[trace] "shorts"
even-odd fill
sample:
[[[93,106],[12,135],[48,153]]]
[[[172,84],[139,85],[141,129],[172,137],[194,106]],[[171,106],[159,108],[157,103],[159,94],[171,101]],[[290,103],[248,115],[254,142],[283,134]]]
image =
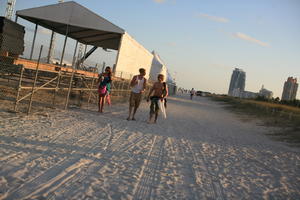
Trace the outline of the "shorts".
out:
[[[150,112],[150,114],[153,114],[158,113],[159,110],[158,101],[160,101],[160,98],[155,96],[153,96],[149,99],[151,99]]]
[[[142,93],[137,93],[131,92],[129,101],[130,107],[139,107],[142,97]]]

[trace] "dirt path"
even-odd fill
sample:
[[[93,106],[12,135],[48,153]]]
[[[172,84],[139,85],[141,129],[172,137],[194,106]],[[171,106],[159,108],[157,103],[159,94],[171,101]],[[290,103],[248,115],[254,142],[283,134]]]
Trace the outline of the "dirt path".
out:
[[[74,109],[67,111],[45,112],[40,115],[18,118],[4,114],[0,116],[0,199],[182,199],[300,199],[300,157],[299,150],[288,147],[283,144],[271,140],[264,135],[268,130],[249,122],[242,122],[235,116],[224,109],[221,105],[206,98],[197,97],[194,101],[190,101],[187,96],[169,98],[168,107],[168,120],[159,119],[158,124],[150,125],[146,123],[148,115],[148,106],[145,102],[137,113],[138,121],[126,121],[127,105],[115,105],[111,111],[101,115],[92,110]]]

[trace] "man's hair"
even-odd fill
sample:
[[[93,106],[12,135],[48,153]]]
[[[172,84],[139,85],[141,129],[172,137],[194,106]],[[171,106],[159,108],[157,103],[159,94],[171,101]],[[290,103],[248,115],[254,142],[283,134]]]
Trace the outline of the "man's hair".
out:
[[[146,71],[144,68],[140,68],[139,71],[141,73]]]
[[[158,74],[157,78],[162,77],[164,80],[164,75],[162,74]]]

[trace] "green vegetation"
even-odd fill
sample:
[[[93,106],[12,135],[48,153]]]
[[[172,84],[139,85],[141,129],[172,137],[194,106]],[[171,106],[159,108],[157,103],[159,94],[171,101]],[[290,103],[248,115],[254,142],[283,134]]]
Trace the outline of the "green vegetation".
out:
[[[271,102],[256,100],[241,99],[227,96],[213,96],[212,99],[216,101],[224,102],[228,105],[227,108],[234,112],[239,114],[243,119],[250,120],[258,119],[262,121],[265,126],[275,127],[280,128],[276,132],[271,134],[274,138],[291,143],[298,145],[300,145],[300,108],[298,107]]]

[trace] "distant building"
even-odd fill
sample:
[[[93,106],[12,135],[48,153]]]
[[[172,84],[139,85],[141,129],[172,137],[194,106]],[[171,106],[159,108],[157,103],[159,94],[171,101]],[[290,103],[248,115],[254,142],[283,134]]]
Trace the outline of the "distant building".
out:
[[[243,91],[241,94],[241,98],[250,99],[254,99],[258,97],[259,95],[259,94],[254,92],[248,91]]]
[[[259,94],[254,92],[248,91],[243,91],[238,88],[236,89],[234,89],[231,95],[231,96],[236,97],[247,99],[256,99],[254,98],[258,97]]]
[[[263,97],[267,99],[271,99],[273,96],[273,92],[264,88],[264,86],[262,86],[261,90],[259,92],[259,96]]]
[[[293,100],[297,99],[296,98],[297,91],[298,87],[297,78],[290,77],[289,76],[287,80],[284,84],[283,92],[282,94],[282,98],[280,99],[288,101]]]
[[[235,68],[235,69],[232,74],[229,88],[228,95],[233,96],[237,96],[237,90],[239,94],[241,92],[245,90],[245,85],[246,73],[241,69]]]

